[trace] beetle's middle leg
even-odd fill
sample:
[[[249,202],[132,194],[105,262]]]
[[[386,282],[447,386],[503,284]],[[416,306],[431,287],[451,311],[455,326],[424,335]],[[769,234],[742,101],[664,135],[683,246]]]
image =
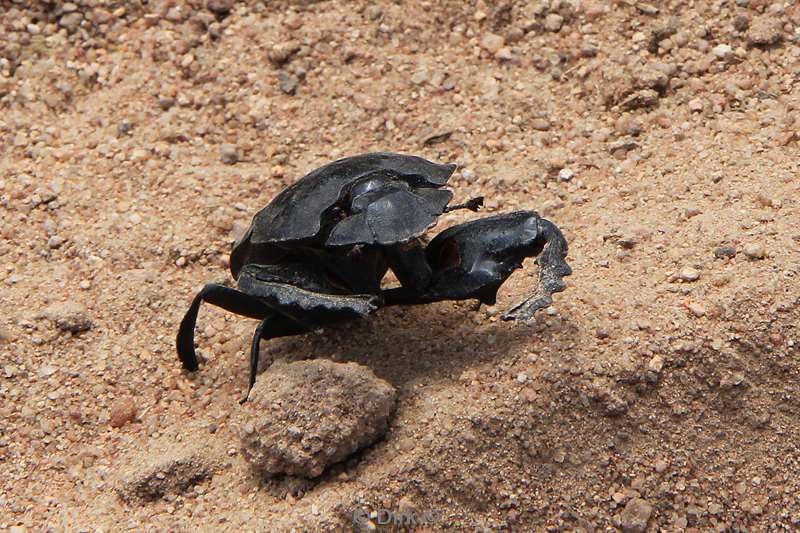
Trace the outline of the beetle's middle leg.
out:
[[[239,289],[251,297],[256,298],[271,310],[269,315],[264,317],[256,329],[251,344],[248,390],[242,402],[246,400],[255,382],[259,359],[259,345],[261,340],[297,335],[309,332],[331,323],[363,317],[377,308],[381,297],[371,294],[336,294],[340,289],[333,285],[324,277],[323,273],[302,265],[250,265],[243,266],[238,279]]]
[[[289,336],[299,335],[311,331],[308,327],[282,315],[276,314],[267,317],[262,320],[257,327],[254,334],[251,345],[248,387],[244,397],[240,400],[240,404],[245,403],[249,396],[249,394],[255,383],[259,363],[260,351],[260,341]]]

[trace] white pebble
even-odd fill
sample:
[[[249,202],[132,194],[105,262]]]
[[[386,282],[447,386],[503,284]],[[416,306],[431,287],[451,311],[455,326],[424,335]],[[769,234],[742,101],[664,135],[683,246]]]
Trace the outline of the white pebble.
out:
[[[731,55],[733,51],[731,46],[726,44],[721,44],[716,46],[712,49],[712,53],[717,57],[722,59],[726,59]]]
[[[138,148],[133,150],[130,156],[130,161],[135,162],[141,162],[148,159],[149,153],[146,149]]]
[[[748,258],[753,259],[762,259],[766,256],[766,252],[764,248],[761,244],[757,243],[747,243],[743,249],[744,253]]]
[[[48,365],[39,368],[38,373],[39,377],[46,378],[52,376],[57,370],[55,367]]]
[[[558,176],[559,180],[564,181],[569,181],[573,178],[575,174],[571,169],[567,168],[563,168],[559,171]]]
[[[65,240],[64,238],[58,235],[54,235],[48,239],[48,247],[52,249],[56,249],[60,247],[64,244]]]
[[[697,281],[700,277],[700,272],[694,268],[688,267],[684,267],[680,272],[677,277],[682,281],[686,282],[690,282]]]

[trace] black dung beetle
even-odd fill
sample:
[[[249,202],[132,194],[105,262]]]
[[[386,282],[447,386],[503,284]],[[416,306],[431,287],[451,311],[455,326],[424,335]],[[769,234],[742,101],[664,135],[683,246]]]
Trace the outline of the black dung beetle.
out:
[[[238,290],[219,284],[207,284],[194,299],[180,325],[176,341],[178,356],[184,368],[191,371],[199,369],[194,346],[194,330],[200,304],[204,301],[240,315],[260,320],[252,340],[248,394],[256,380],[260,340],[306,333],[335,322],[363,317],[383,306],[420,304],[446,300],[476,299],[485,304],[494,304],[498,289],[526,257],[537,257],[539,280],[534,293],[504,314],[504,320],[530,319],[537,310],[552,304],[552,294],[566,288],[562,278],[572,273],[565,260],[569,246],[557,226],[532,211],[521,211],[487,217],[450,227],[425,244],[422,237],[442,213],[458,209],[478,210],[483,197],[448,207],[454,193],[444,188],[456,165],[440,165],[415,156],[387,153],[371,153],[338,160],[311,172],[278,195],[254,217],[250,227],[234,245],[230,257],[231,273],[238,283]],[[401,283],[399,287],[384,289],[380,283],[390,268]]]

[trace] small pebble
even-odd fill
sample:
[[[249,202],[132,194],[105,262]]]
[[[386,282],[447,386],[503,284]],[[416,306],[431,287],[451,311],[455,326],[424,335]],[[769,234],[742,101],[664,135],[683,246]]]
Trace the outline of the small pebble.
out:
[[[149,158],[149,153],[146,149],[138,148],[133,150],[130,156],[130,161],[135,162],[142,162]]]
[[[545,19],[544,24],[545,29],[551,32],[558,32],[561,28],[564,21],[563,17],[555,13],[549,13]]]
[[[162,97],[158,99],[158,107],[164,111],[168,110],[175,105],[175,99],[171,97]]]
[[[109,422],[112,427],[118,428],[136,419],[137,413],[136,403],[130,398],[123,398],[115,401],[112,405],[110,413],[110,418]]]
[[[294,95],[296,92],[298,87],[299,81],[296,77],[289,74],[283,71],[281,71],[278,76],[279,78],[279,89],[285,94],[290,95]]]
[[[569,181],[574,177],[575,173],[570,169],[566,168],[562,168],[558,173],[558,177],[560,181]]]
[[[523,373],[519,373],[516,377],[516,381],[520,384],[523,384],[527,382],[528,378],[527,374]]]
[[[427,82],[429,78],[429,73],[425,70],[420,70],[415,72],[410,79],[411,82],[416,85],[421,85]]]
[[[651,359],[648,363],[648,370],[649,370],[655,373],[660,373],[663,368],[664,363],[664,359],[662,355],[657,354],[651,358]]]
[[[493,55],[500,51],[505,45],[505,40],[502,36],[491,33],[487,33],[481,40],[481,46]]]
[[[646,501],[640,498],[632,498],[626,505],[620,517],[622,529],[624,533],[645,533],[649,520],[653,512],[653,506]]]
[[[699,112],[703,111],[704,105],[703,100],[699,98],[695,98],[690,100],[688,104],[689,110],[692,112]]]
[[[233,8],[234,4],[236,0],[208,0],[207,4],[207,8],[215,14],[219,16],[226,16],[230,13]]]
[[[693,268],[689,267],[685,267],[679,272],[678,277],[681,281],[688,282],[692,282],[697,281],[700,277],[700,272]]]
[[[500,60],[507,61],[514,59],[514,55],[509,47],[503,47],[494,54],[494,57]]]
[[[54,366],[47,365],[45,366],[40,367],[37,373],[41,378],[47,378],[53,375],[57,370]]]
[[[767,47],[778,43],[782,38],[782,28],[779,19],[768,15],[764,15],[755,19],[750,25],[747,35],[748,44],[751,46],[762,47]]]
[[[132,131],[133,127],[131,123],[127,119],[123,119],[117,126],[117,130],[120,136],[123,136],[128,134]]]
[[[65,240],[64,238],[58,235],[54,235],[48,239],[48,247],[51,249],[58,249],[64,244]]]
[[[736,248],[731,246],[719,246],[714,251],[714,256],[719,259],[726,258],[732,258],[736,256],[737,252]]]
[[[380,6],[376,5],[370,5],[364,12],[368,19],[374,21],[379,19],[383,14],[383,10]]]
[[[749,243],[744,246],[743,251],[746,256],[751,259],[762,259],[766,256],[766,252],[763,246],[759,243]]]
[[[691,207],[687,207],[685,211],[685,215],[687,219],[692,218],[701,214],[702,212],[698,207],[694,206],[689,206]]]
[[[69,301],[62,303],[58,303],[52,304],[43,310],[41,315],[53,321],[59,330],[66,331],[73,333],[78,333],[90,330],[94,325],[85,307],[74,301]]]
[[[691,302],[687,305],[689,310],[694,316],[699,317],[705,316],[707,312],[705,306],[697,302]]]
[[[220,149],[221,157],[222,162],[229,165],[233,165],[239,161],[239,156],[238,151],[236,146],[231,144],[223,144]]]
[[[549,120],[545,118],[533,118],[530,123],[531,128],[538,131],[548,131],[551,126]]]
[[[733,21],[733,25],[736,30],[740,32],[746,31],[750,24],[750,20],[747,16],[743,15],[737,15]]]
[[[731,46],[726,44],[721,44],[716,46],[712,49],[712,53],[717,57],[721,59],[725,59],[729,58],[732,54],[733,50]]]

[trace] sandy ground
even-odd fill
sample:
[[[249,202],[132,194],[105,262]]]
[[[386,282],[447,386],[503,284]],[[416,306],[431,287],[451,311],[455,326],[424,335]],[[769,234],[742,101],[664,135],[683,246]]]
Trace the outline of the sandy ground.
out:
[[[800,284],[800,222],[798,168],[800,9],[795,2],[725,1],[377,2],[144,1],[76,0],[72,2],[0,1],[0,531],[314,531],[383,530],[386,513],[416,515],[419,531],[796,531],[800,526]],[[453,302],[383,311],[366,321],[261,347],[270,358],[327,357],[364,364],[398,389],[398,407],[384,439],[309,484],[265,483],[252,474],[240,452],[241,396],[247,379],[247,347],[255,322],[204,306],[196,340],[207,362],[195,376],[181,372],[172,345],[178,323],[199,286],[227,278],[227,255],[233,238],[274,195],[307,171],[338,157],[376,150],[406,152],[460,165],[452,184],[458,200],[484,194],[487,214],[533,207],[562,227],[569,241],[573,276],[553,307],[530,324],[504,324],[498,314],[531,289],[536,265],[508,280],[495,307]],[[212,476],[153,502],[126,503],[116,491],[130,463],[164,460],[159,450],[222,457]],[[477,215],[457,211],[443,217],[434,231]]]

